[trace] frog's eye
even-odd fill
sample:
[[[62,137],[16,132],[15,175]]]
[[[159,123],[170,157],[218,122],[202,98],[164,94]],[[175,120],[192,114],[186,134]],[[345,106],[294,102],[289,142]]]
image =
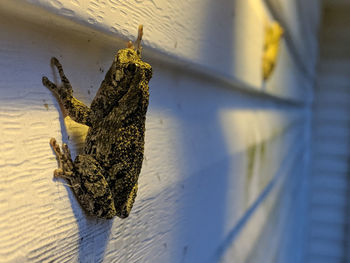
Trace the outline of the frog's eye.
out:
[[[133,56],[133,53],[130,51],[127,52],[127,57],[129,58]]]
[[[126,68],[126,72],[128,73],[132,73],[131,74],[135,73],[136,69],[136,65],[132,63],[133,64],[129,64]]]

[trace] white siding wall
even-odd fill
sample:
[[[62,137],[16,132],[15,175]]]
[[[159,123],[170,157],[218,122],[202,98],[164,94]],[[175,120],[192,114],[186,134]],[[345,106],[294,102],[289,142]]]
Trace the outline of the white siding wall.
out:
[[[1,0],[0,6],[0,262],[202,262],[298,262],[302,254],[303,231],[305,206],[302,201],[307,189],[307,172],[309,149],[310,102],[312,98],[312,86],[301,73],[288,45],[283,41],[276,71],[266,85],[262,85],[260,68],[265,20],[271,17],[264,3],[258,0],[214,1],[125,1]],[[62,180],[53,180],[52,173],[58,164],[48,143],[51,136],[69,144],[75,156],[81,145],[87,129],[63,117],[54,96],[41,84],[41,75],[54,76],[49,64],[50,56],[58,56],[78,98],[87,103],[92,100],[111,62],[115,51],[122,48],[126,39],[135,38],[138,23],[144,24],[144,59],[154,67],[154,76],[150,84],[150,104],[147,116],[145,158],[139,181],[139,192],[130,217],[124,220],[118,219],[107,221],[86,218],[68,186]],[[288,19],[290,30],[300,26],[296,17]],[[296,2],[284,0],[281,5],[296,8]],[[316,61],[315,52],[310,49],[309,61]],[[315,48],[316,38],[312,34],[308,40]],[[307,66],[313,71],[313,62]]]

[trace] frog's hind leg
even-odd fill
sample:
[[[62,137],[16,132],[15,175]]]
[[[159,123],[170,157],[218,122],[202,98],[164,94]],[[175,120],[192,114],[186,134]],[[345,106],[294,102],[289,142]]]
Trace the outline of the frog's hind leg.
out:
[[[73,160],[72,162],[70,151],[67,145],[65,144],[62,145],[62,152],[55,138],[51,138],[50,143],[55,153],[58,160],[59,165],[58,169],[54,170],[54,176],[56,177],[60,177],[66,179],[70,181],[71,178],[73,174]]]
[[[78,177],[80,181],[80,188],[75,190],[76,195],[79,201],[88,214],[103,218],[110,219],[116,215],[115,205],[110,187],[104,175],[105,171],[101,166],[98,161],[89,155],[82,154],[77,156],[74,162],[74,176]]]
[[[111,181],[116,181],[112,185],[112,191],[114,194],[113,199],[114,197],[114,202],[116,209],[117,216],[121,218],[127,218],[129,215],[133,206],[137,193],[138,188],[138,184],[137,182],[139,171],[134,169],[128,170],[123,164],[119,163],[111,168],[109,172],[110,176],[115,179]]]
[[[116,214],[113,197],[107,181],[103,175],[104,170],[94,158],[88,155],[78,155],[73,163],[68,146],[64,143],[61,150],[55,139],[53,138],[49,141],[56,155],[59,163],[59,168],[54,171],[54,176],[66,179],[73,190],[79,202],[86,212],[90,215],[108,219],[113,218]]]

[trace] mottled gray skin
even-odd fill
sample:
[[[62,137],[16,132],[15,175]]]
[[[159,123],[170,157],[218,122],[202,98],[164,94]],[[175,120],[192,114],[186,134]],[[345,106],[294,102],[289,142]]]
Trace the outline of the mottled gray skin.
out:
[[[117,216],[124,218],[128,216],[135,200],[138,185],[137,181],[142,165],[144,149],[145,118],[149,100],[149,90],[148,83],[152,75],[152,67],[141,60],[141,48],[140,43],[142,35],[142,27],[140,32],[139,28],[138,47],[136,48],[130,43],[127,48],[118,51],[111,66],[102,82],[101,86],[92,102],[90,108],[73,97],[73,90],[63,71],[62,66],[56,58],[52,58],[51,62],[57,67],[63,86],[57,86],[46,77],[42,79],[43,85],[49,88],[56,96],[70,117],[77,122],[89,126],[83,154],[78,155],[73,162],[67,145],[63,143],[62,152],[53,137],[50,142],[57,156],[59,163],[59,168],[54,171],[55,176],[65,178],[71,186],[78,200],[86,212],[90,215],[108,219]]]

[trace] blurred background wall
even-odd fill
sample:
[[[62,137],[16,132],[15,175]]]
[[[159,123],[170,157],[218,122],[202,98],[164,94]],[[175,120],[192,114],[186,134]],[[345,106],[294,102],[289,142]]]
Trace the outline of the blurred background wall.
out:
[[[311,179],[309,219],[310,223],[308,230],[307,251],[306,262],[349,262],[349,149],[349,103],[350,95],[349,90],[350,80],[349,75],[350,51],[349,32],[350,20],[349,16],[350,8],[350,1],[324,1],[321,29],[320,34],[320,51],[314,95],[312,131],[312,148]]]

